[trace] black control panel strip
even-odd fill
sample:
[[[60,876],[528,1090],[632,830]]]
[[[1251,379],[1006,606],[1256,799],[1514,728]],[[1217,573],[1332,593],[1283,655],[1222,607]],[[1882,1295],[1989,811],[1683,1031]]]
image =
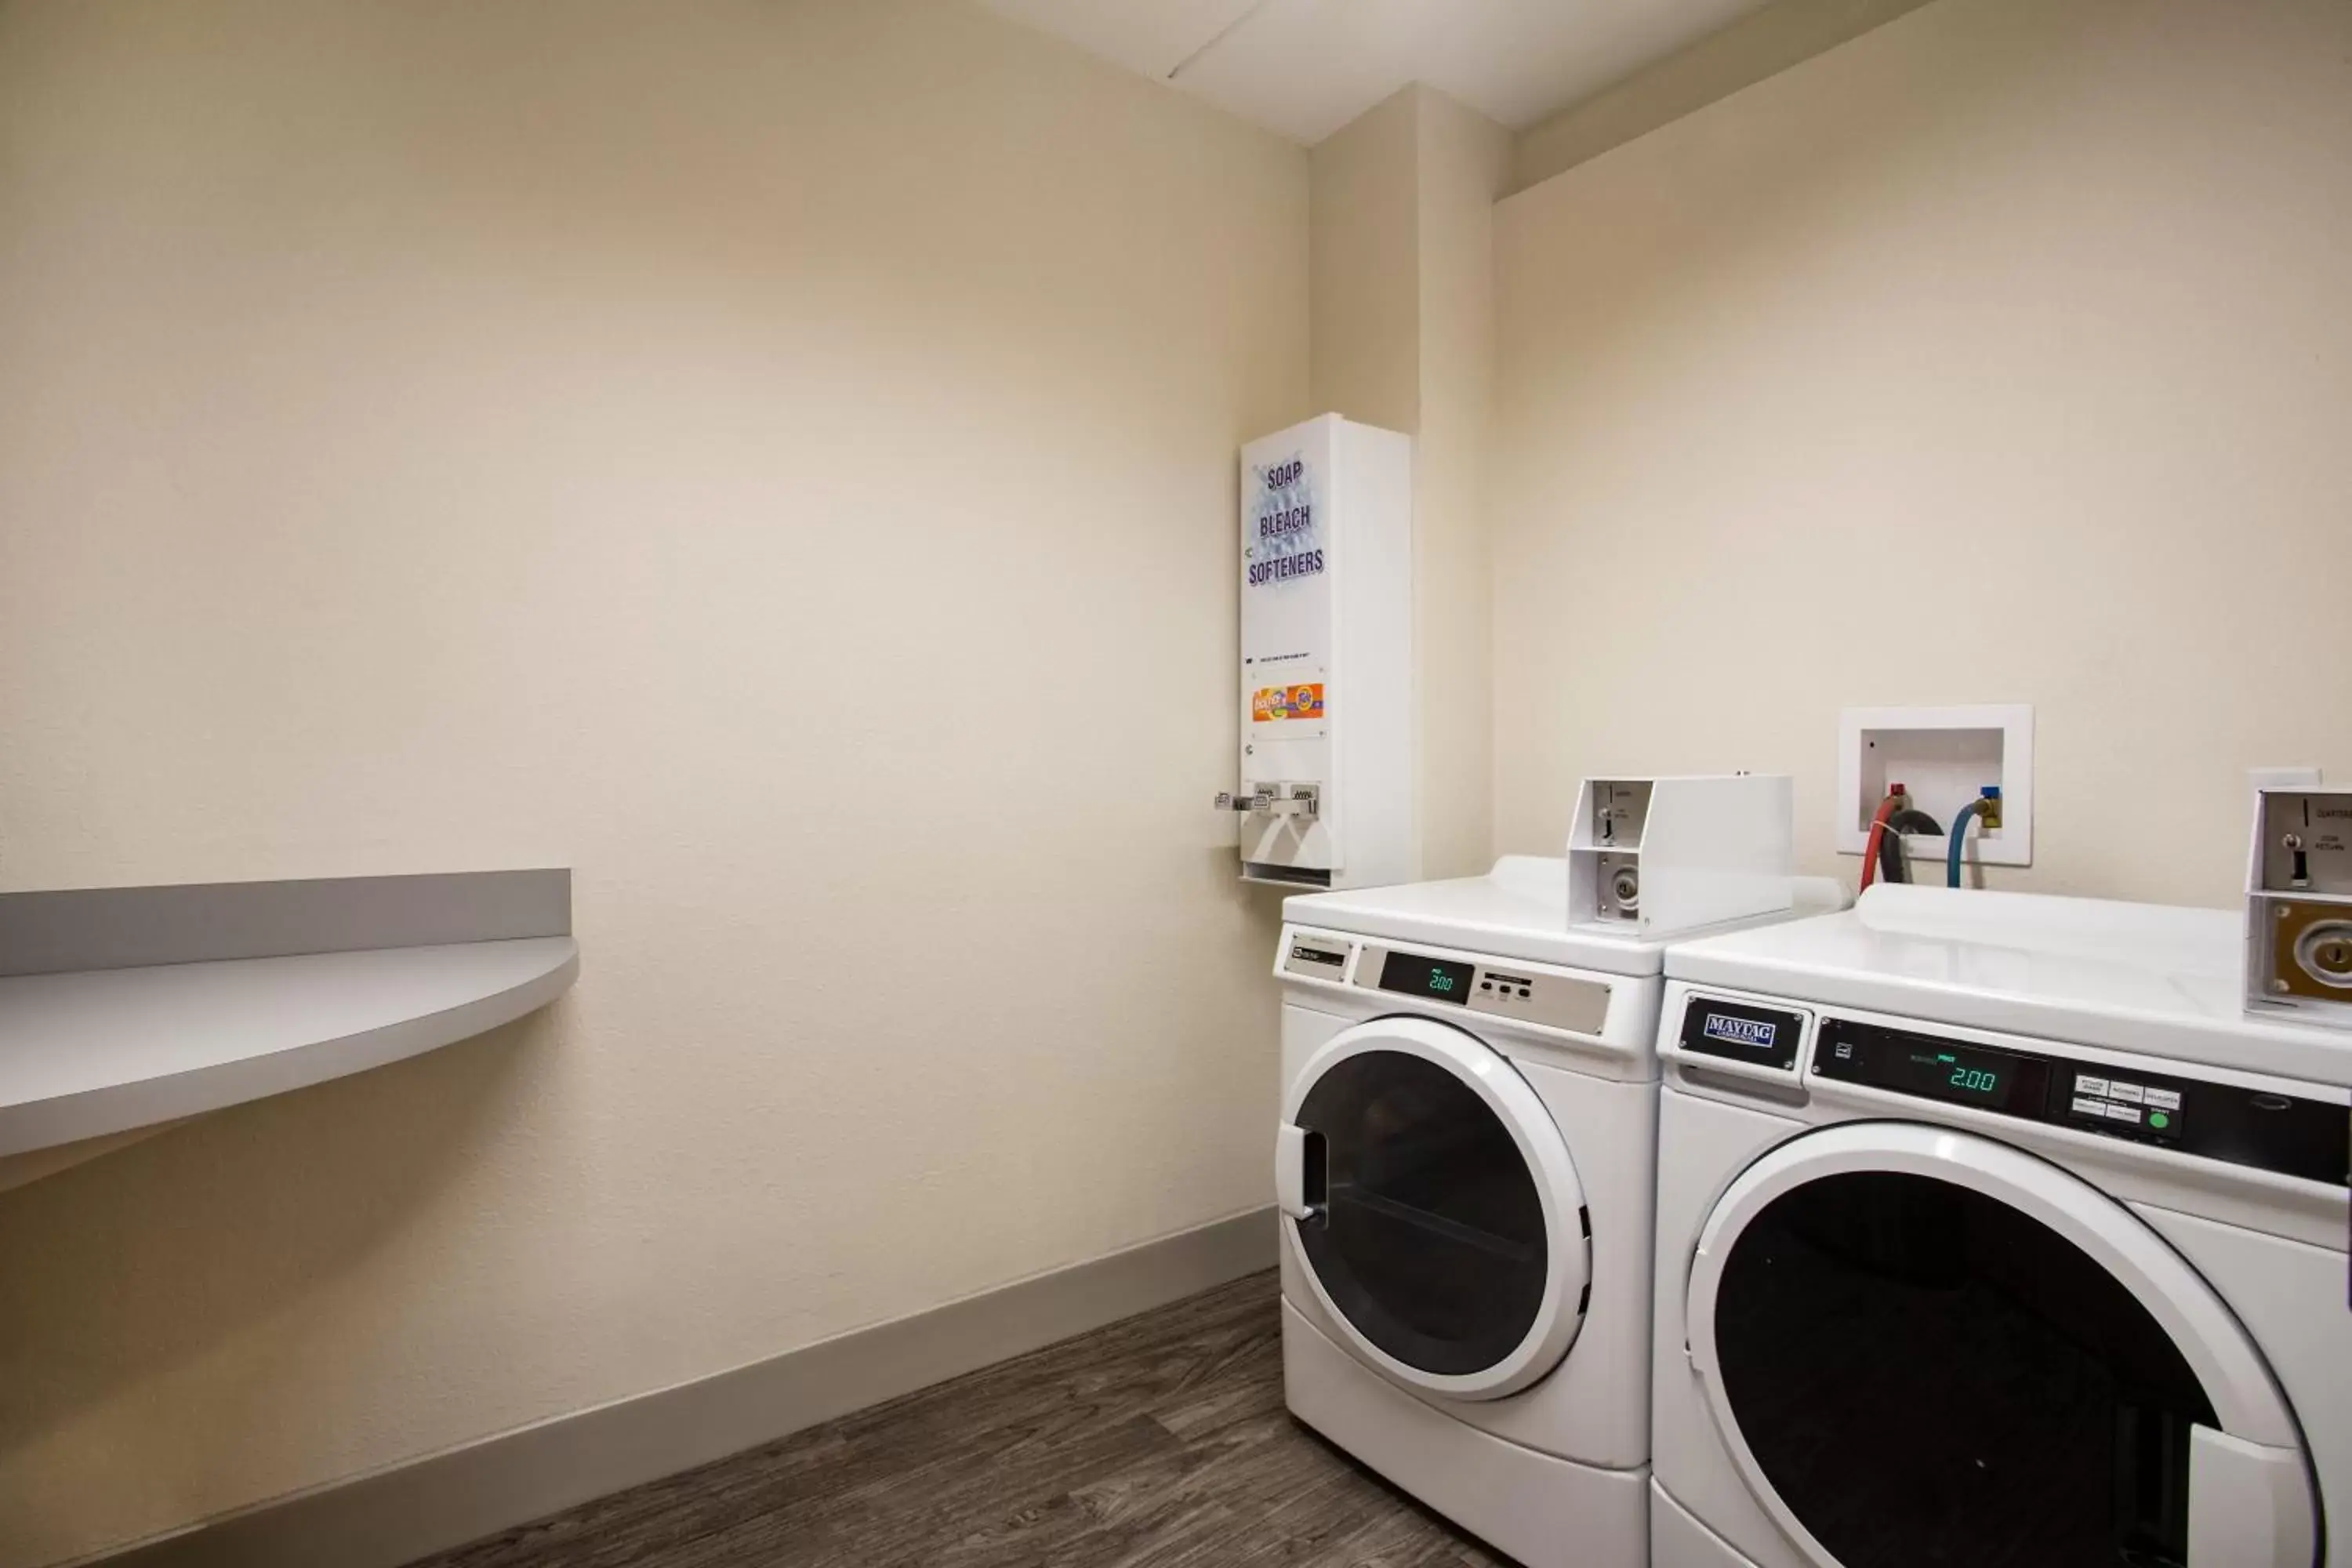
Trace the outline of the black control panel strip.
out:
[[[1467,1005],[1476,966],[1467,962],[1433,957],[1401,950],[1390,950],[1375,983],[1379,988],[1395,993]]]
[[[2174,1150],[2178,1152],[2339,1186],[2352,1185],[2352,1115],[2347,1106],[2170,1075],[2112,1068],[2102,1065],[2000,1048],[1826,1016],[1820,1026],[1811,1068],[1814,1076]]]

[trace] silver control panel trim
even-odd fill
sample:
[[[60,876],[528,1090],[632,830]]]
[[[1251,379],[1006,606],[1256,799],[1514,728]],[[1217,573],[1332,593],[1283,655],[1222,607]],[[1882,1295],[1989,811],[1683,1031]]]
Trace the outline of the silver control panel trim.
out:
[[[1352,982],[1357,988],[1466,1007],[1468,1011],[1507,1020],[1585,1035],[1600,1035],[1607,1016],[1612,989],[1606,983],[1571,977],[1506,961],[1492,963],[1470,959],[1475,972],[1463,1001],[1386,990],[1379,984],[1391,949],[1386,943],[1365,943]],[[1440,950],[1432,955],[1463,963]],[[1420,954],[1423,950],[1400,947],[1401,952]]]

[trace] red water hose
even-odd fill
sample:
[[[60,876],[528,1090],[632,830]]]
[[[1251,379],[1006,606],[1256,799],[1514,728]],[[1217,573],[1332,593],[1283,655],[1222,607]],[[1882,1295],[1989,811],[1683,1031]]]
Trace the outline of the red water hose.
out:
[[[1864,852],[1864,864],[1859,888],[1865,890],[1872,885],[1877,872],[1882,840],[1890,818],[1900,806],[1905,793],[1898,784],[1882,801],[1874,816]]]

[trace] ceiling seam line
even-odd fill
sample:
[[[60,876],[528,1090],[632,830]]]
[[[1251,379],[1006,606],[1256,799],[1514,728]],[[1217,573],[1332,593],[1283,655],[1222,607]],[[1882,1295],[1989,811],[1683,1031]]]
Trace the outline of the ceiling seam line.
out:
[[[1172,81],[1182,72],[1231,36],[1271,4],[1273,0],[1256,0],[1255,4],[1181,59],[1168,70],[1163,79]]]

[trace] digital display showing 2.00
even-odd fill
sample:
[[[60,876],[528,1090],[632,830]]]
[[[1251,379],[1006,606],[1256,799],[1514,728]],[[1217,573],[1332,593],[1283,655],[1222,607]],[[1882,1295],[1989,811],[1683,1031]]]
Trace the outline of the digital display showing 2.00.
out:
[[[1475,969],[1469,963],[1420,956],[1401,952],[1390,952],[1383,964],[1378,983],[1381,988],[1393,992],[1458,1003],[1466,1003]]]
[[[1981,1103],[1996,1108],[2006,1108],[2016,1081],[2016,1061],[2005,1056],[1944,1046],[1914,1046],[1882,1051],[1876,1063],[1878,1081],[1884,1085],[1963,1103]]]
[[[1817,1069],[1829,1076],[1952,1102],[2008,1110],[2023,1092],[2022,1110],[2037,1115],[2047,1084],[2047,1065],[2042,1061],[1974,1047],[1955,1041],[1832,1020],[1826,1024],[1815,1055]]]
[[[1951,1069],[1945,1080],[1948,1086],[1969,1094],[1995,1095],[2001,1087],[2000,1075],[1998,1069],[1961,1064],[1953,1053],[1941,1053],[1934,1058],[1937,1065],[1929,1070],[1940,1074],[1948,1067]]]

